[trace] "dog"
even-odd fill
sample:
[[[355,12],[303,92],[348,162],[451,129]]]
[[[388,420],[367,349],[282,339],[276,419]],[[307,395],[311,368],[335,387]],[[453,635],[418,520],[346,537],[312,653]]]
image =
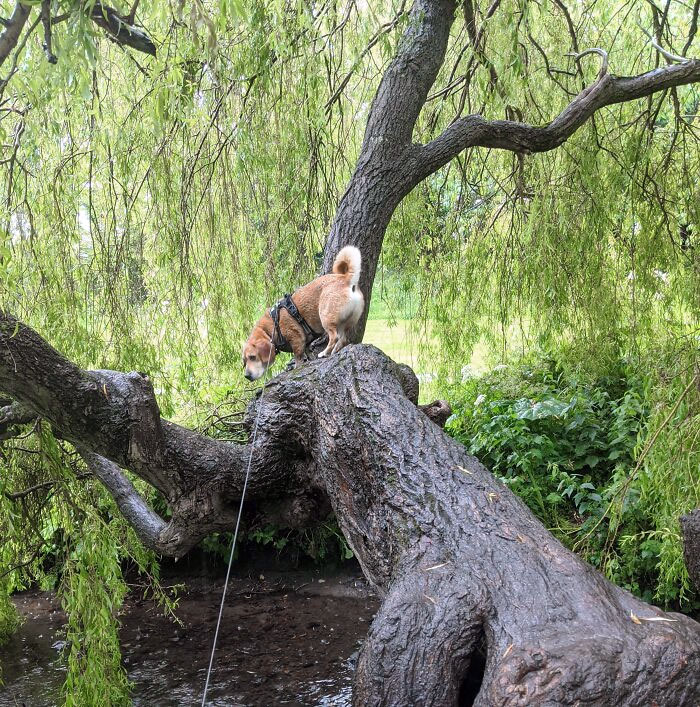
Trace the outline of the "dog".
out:
[[[293,292],[291,304],[287,297],[265,313],[256,323],[243,347],[242,355],[246,378],[251,381],[260,378],[274,361],[278,350],[292,350],[296,367],[307,359],[306,350],[310,341],[326,333],[328,337],[328,343],[324,351],[319,354],[319,358],[329,356],[343,348],[348,342],[348,334],[358,322],[364,309],[364,297],[358,286],[361,269],[361,253],[355,246],[346,246],[340,250],[335,258],[331,274],[320,276]],[[295,305],[302,320],[292,315]]]

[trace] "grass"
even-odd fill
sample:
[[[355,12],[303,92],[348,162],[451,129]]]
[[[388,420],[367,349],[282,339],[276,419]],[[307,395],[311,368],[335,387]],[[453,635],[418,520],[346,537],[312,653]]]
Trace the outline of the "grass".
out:
[[[367,321],[363,342],[374,345],[395,361],[410,366],[420,379],[420,403],[430,402],[437,397],[436,366],[431,366],[429,361],[419,355],[420,347],[419,335],[411,330],[411,320],[405,319],[371,318]],[[479,344],[475,349],[469,362],[470,366],[475,373],[484,373],[488,368],[486,361],[487,345]]]

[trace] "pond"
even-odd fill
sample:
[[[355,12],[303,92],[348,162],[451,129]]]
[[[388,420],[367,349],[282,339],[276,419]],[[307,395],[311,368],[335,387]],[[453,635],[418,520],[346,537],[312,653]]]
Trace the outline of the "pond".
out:
[[[378,605],[361,576],[354,574],[322,576],[319,572],[266,573],[232,578],[229,584],[207,703],[219,707],[286,705],[338,707],[350,704],[350,687],[355,657]],[[186,577],[177,613],[184,625],[179,625],[164,617],[152,602],[138,599],[138,592],[128,599],[120,617],[123,661],[133,688],[133,705],[195,705],[200,703],[213,638],[223,582],[219,579]],[[44,707],[61,704],[61,687],[66,675],[61,653],[65,617],[54,594],[32,590],[16,595],[14,601],[26,620],[16,635],[0,651],[4,684],[0,689],[0,707]]]

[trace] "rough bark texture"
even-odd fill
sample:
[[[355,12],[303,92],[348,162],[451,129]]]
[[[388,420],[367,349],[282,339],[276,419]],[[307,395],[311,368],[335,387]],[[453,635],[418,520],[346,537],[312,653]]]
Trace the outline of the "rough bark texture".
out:
[[[179,556],[210,532],[229,528],[234,524],[249,451],[249,447],[224,444],[162,419],[148,377],[138,372],[85,371],[63,357],[36,333],[6,313],[0,312],[0,389],[22,404],[12,408],[27,417],[29,409],[52,424],[57,434],[82,449],[94,453],[87,460],[118,501],[125,498],[125,484],[116,481],[122,474],[118,467],[127,468],[161,491],[171,507],[174,516],[158,533],[141,535],[145,543],[162,553]],[[293,460],[286,459],[287,475],[257,467],[248,488],[251,500],[282,494],[295,485]],[[279,448],[279,464],[285,461],[285,449]]]
[[[367,578],[385,597],[359,657],[353,695],[355,705],[455,705],[473,702],[479,705],[695,705],[700,698],[700,625],[683,615],[666,613],[617,588],[557,542],[515,496],[416,407],[417,381],[408,367],[397,365],[372,346],[358,345],[276,377],[248,410],[248,423],[259,422],[251,479],[252,497],[266,496],[270,505],[301,504],[313,488],[324,489]],[[208,440],[160,419],[152,392],[143,375],[82,371],[49,347],[36,333],[5,314],[0,317],[0,390],[51,422],[58,434],[73,441],[144,540],[164,552],[181,553],[197,536],[196,527],[231,527],[234,518],[228,507],[240,492],[241,472],[249,447]],[[146,506],[116,464],[128,465],[136,474],[171,494],[174,518],[167,524]]]
[[[133,24],[133,18],[121,15],[114,8],[104,4],[96,2],[92,8],[90,17],[97,25],[104,29],[108,36],[120,45],[124,45],[141,52],[156,56],[156,48],[153,42],[143,29]]]

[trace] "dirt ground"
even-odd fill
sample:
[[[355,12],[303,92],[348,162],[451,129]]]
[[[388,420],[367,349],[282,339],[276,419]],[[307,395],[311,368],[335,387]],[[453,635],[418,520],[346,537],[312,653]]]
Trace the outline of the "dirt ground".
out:
[[[355,655],[378,605],[358,571],[323,576],[319,571],[293,572],[254,572],[230,579],[207,701],[211,706],[294,705],[348,706]],[[191,577],[168,577],[164,584],[185,583],[177,613],[182,626],[163,616],[153,602],[141,600],[137,591],[127,600],[120,618],[123,661],[133,686],[133,704],[147,706],[200,704],[219,607],[223,578]],[[60,654],[65,619],[54,594],[32,590],[16,595],[15,601],[26,622],[8,645],[0,648],[4,686],[0,688],[0,706],[46,707],[60,703],[65,670]]]

